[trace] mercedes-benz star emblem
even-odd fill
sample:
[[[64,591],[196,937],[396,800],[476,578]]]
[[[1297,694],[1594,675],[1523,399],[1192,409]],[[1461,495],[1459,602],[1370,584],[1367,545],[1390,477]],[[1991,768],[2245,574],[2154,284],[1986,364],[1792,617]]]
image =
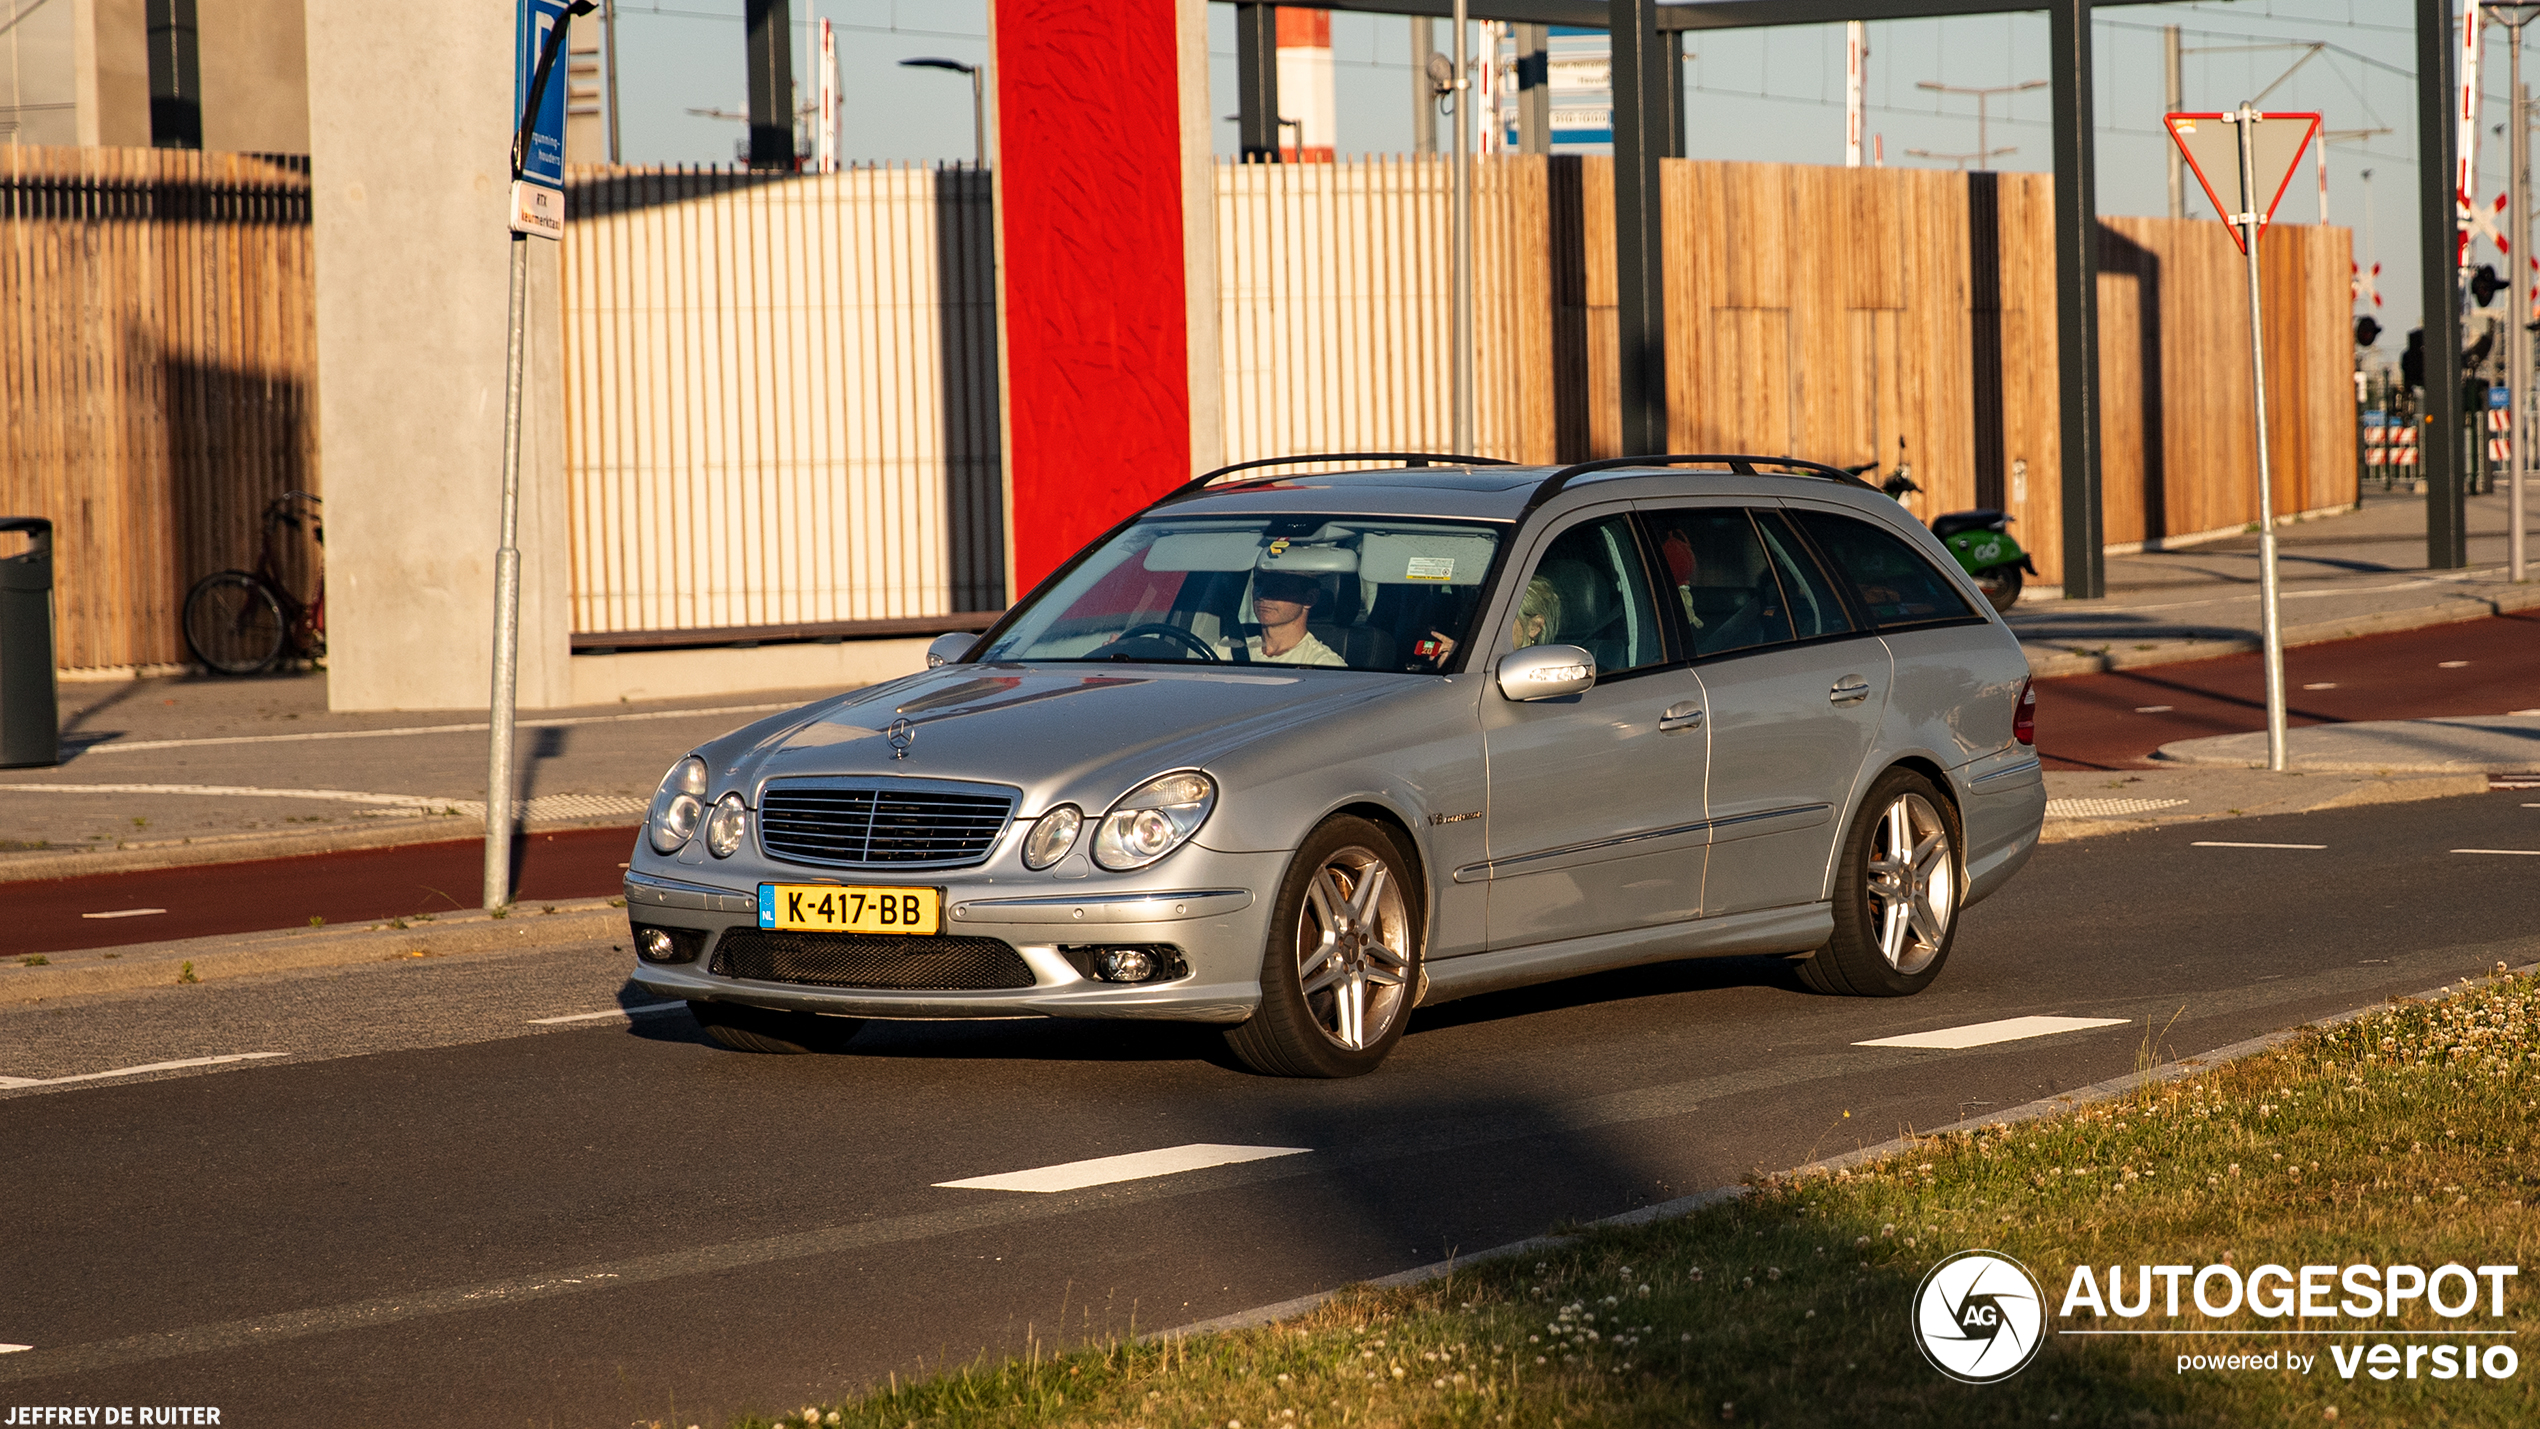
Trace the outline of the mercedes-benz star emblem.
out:
[[[902,717],[894,720],[887,728],[886,737],[893,748],[895,760],[905,760],[916,738],[916,729],[909,719]]]

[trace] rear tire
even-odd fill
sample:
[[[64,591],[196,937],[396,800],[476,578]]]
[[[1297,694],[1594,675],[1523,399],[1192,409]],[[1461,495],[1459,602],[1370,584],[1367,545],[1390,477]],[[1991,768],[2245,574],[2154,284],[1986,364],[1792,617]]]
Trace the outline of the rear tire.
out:
[[[1909,996],[1931,984],[1947,961],[1964,898],[1963,837],[1957,811],[1929,780],[1908,770],[1893,769],[1874,783],[1840,849],[1833,901],[1835,933],[1827,945],[1797,965],[1800,977],[1810,988],[1837,996]]]
[[[183,629],[189,649],[208,670],[241,677],[260,672],[272,666],[282,648],[287,628],[279,602],[259,578],[234,569],[205,577],[190,590],[183,608]]]
[[[1224,1033],[1229,1050],[1248,1067],[1267,1076],[1349,1078],[1373,1071],[1399,1041],[1420,991],[1426,893],[1412,871],[1417,865],[1393,832],[1368,820],[1344,815],[1327,821],[1309,836],[1290,865],[1272,916],[1261,972],[1262,1002],[1250,1019]]]
[[[838,1051],[862,1026],[864,1020],[719,1002],[691,1000],[687,1005],[694,1019],[713,1041],[730,1050],[760,1054],[797,1055]]]
[[[2015,605],[2022,591],[2024,580],[2022,568],[2017,564],[2006,564],[1975,574],[1974,580],[1996,613],[2005,613]]]

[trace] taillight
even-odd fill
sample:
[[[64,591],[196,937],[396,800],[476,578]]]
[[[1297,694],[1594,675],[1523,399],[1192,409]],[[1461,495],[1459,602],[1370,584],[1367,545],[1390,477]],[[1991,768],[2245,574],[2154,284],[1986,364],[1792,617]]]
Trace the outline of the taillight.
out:
[[[2035,722],[2036,700],[2032,681],[2024,679],[2017,701],[2013,730],[2015,738],[2019,744],[2032,747],[2035,743]]]

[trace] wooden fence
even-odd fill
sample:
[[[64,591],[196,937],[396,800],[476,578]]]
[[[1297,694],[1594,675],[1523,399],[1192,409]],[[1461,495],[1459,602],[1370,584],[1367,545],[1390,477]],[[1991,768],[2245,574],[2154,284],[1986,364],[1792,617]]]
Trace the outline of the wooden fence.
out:
[[[915,629],[1004,603],[990,189],[978,171],[882,168],[778,179],[726,170],[577,170],[563,245],[565,373],[576,648]],[[264,499],[318,484],[313,435],[307,172],[287,161],[177,151],[9,149],[0,160],[1,512],[54,518],[63,665],[134,668],[183,660],[177,608],[194,578],[253,560]],[[2009,508],[2048,581],[2059,578],[2060,451],[2048,177],[1665,161],[1670,438],[1677,449],[1781,452],[1841,463],[1912,461],[1924,515],[1986,503]],[[1450,425],[1446,160],[1219,166],[1216,215],[1227,460],[1318,450],[1444,448]],[[2100,297],[2106,532],[2114,544],[2237,528],[2256,514],[2238,253],[2215,223],[2112,218],[2102,222]],[[1476,161],[1478,453],[1540,463],[1616,453],[1612,161],[1513,156]],[[2344,230],[2280,225],[2263,244],[2278,509],[2316,510],[2355,500]]]
[[[658,643],[680,632],[791,628],[817,634],[871,633],[913,620],[1004,605],[992,243],[987,176],[975,170],[884,167],[781,179],[724,169],[590,169],[571,173],[562,261],[568,474],[573,532],[572,626],[577,649]]]
[[[1220,361],[1227,462],[1319,450],[1451,450],[1450,159],[1378,159],[1357,162],[1272,165],[1223,163],[1216,168]],[[1476,454],[1554,461],[1547,243],[1545,165],[1537,160],[1477,166],[1473,202],[1476,260]]]
[[[168,667],[187,659],[178,620],[184,594],[202,574],[256,563],[260,514],[269,497],[291,489],[320,492],[314,423],[308,174],[304,161],[190,151],[0,146],[0,476],[0,514],[45,516],[55,522],[56,661],[68,670]],[[307,581],[314,551],[288,549],[288,579]]]

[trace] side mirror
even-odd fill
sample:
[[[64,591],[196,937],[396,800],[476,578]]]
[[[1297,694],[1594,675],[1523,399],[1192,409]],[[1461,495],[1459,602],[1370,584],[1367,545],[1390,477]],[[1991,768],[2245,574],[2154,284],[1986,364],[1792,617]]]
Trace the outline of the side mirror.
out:
[[[926,651],[926,666],[932,668],[959,661],[968,654],[979,637],[973,632],[950,632],[939,636],[930,643]]]
[[[1596,664],[1590,652],[1574,645],[1548,644],[1519,649],[1500,658],[1494,674],[1503,696],[1512,701],[1529,702],[1575,695],[1591,689],[1596,681]]]

